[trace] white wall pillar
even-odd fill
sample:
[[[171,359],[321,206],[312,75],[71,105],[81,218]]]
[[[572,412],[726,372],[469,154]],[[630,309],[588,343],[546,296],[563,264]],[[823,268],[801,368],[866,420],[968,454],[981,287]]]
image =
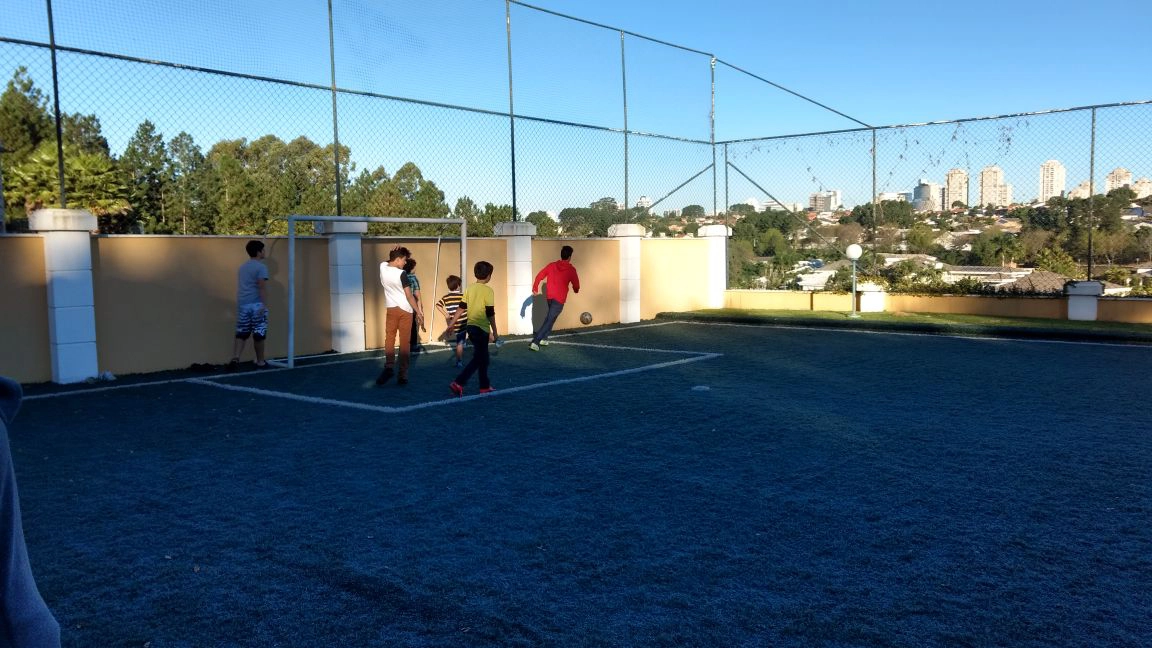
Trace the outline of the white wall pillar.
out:
[[[328,237],[331,315],[332,347],[336,352],[347,353],[364,351],[366,347],[363,272],[362,237],[367,231],[367,222],[356,222],[320,221],[314,226],[317,233]]]
[[[1070,281],[1065,284],[1064,291],[1068,298],[1068,320],[1095,321],[1097,317],[1098,298],[1103,294],[1103,283],[1096,281]]]
[[[507,239],[507,279],[508,293],[505,300],[506,314],[502,321],[498,321],[498,329],[501,333],[516,334],[533,334],[533,318],[520,316],[521,307],[524,301],[531,297],[534,275],[532,253],[532,240],[537,231],[536,226],[528,222],[506,222],[496,224],[494,230],[496,236]]]
[[[700,226],[697,236],[706,239],[708,243],[708,253],[706,264],[708,275],[708,286],[705,304],[707,308],[723,308],[725,304],[725,293],[728,283],[727,271],[728,267],[727,242],[732,233],[731,228],[721,224]]]
[[[85,210],[61,209],[40,209],[29,215],[29,228],[33,231],[43,232],[48,296],[50,350],[53,382],[64,384],[80,382],[99,375],[96,333],[90,232],[98,228],[97,218]]]
[[[621,323],[635,323],[640,321],[641,315],[641,241],[647,233],[643,226],[636,224],[616,224],[609,227],[608,236],[619,239],[620,249],[620,310],[619,315]]]

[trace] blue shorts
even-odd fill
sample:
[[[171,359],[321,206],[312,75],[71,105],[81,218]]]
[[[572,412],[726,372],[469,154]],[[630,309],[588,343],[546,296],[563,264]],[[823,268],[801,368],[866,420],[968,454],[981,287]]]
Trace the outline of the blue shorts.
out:
[[[253,335],[258,339],[264,339],[267,334],[267,318],[268,312],[263,303],[241,305],[238,309],[238,313],[236,325],[236,337],[246,339],[249,335]]]
[[[456,332],[455,339],[455,343],[457,346],[465,344],[467,340],[467,336],[466,329],[461,329]]]

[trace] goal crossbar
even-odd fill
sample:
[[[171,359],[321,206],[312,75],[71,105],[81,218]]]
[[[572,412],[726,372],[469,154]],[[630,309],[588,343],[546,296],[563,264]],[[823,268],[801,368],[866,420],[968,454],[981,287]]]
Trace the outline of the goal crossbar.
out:
[[[352,216],[318,216],[293,214],[277,218],[286,220],[288,225],[288,305],[287,350],[286,366],[293,369],[295,365],[295,312],[296,308],[295,269],[295,226],[297,222],[352,222],[375,223],[415,223],[460,226],[460,254],[461,268],[467,268],[467,223],[465,219],[449,218],[419,218]]]

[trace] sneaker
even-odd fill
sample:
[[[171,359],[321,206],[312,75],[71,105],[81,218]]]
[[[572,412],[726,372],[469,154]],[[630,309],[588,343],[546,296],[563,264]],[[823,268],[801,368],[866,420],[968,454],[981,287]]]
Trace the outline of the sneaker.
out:
[[[383,385],[389,381],[394,375],[394,370],[390,367],[386,367],[377,378],[375,382],[376,385]]]
[[[529,344],[529,349],[536,352],[540,351],[540,347],[536,342],[535,344],[534,342]]]
[[[450,383],[449,387],[453,394],[458,397],[463,395],[464,389],[463,387],[454,381]]]
[[[480,394],[485,394],[490,393],[494,391],[494,387],[488,386],[490,387],[478,389]]]
[[[232,358],[227,366],[227,370],[230,374],[239,370],[239,358]]]
[[[544,339],[539,342],[540,346],[546,346],[550,344],[549,340],[545,339]]]
[[[262,370],[271,369],[272,367],[273,366],[266,362],[263,364],[254,364],[255,368],[258,370]]]
[[[463,369],[465,365],[462,361],[456,361],[455,363],[455,367],[459,369]]]
[[[403,378],[398,378],[397,383],[398,386],[405,386],[409,384],[409,382],[408,378],[402,377]]]

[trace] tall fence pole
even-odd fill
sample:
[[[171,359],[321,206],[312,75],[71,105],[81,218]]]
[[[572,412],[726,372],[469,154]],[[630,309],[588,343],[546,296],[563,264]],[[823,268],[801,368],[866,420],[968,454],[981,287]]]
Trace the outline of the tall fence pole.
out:
[[[724,174],[724,203],[727,207],[731,205],[729,193],[729,167],[728,144],[726,141],[723,145],[723,152],[725,173]],[[725,224],[731,228],[731,216],[726,208],[726,213]]]
[[[511,168],[512,210],[512,217],[514,221],[519,221],[519,216],[517,205],[516,151],[515,128],[515,118],[513,98],[513,65],[512,48],[510,0],[506,0],[506,27],[509,109]]]
[[[628,98],[626,74],[625,43],[625,35],[622,30],[620,33],[620,42],[623,114],[624,156],[624,202],[623,207],[626,211],[630,206],[629,198],[629,136],[628,113]]]
[[[715,117],[715,71],[717,60],[713,55],[710,61],[711,86],[710,95],[710,111],[709,115],[710,125],[710,144],[712,155],[713,205],[713,217],[718,213],[717,204],[717,181],[716,158]]]
[[[1091,110],[1090,164],[1089,192],[1088,205],[1088,249],[1087,272],[1087,279],[1091,280],[1093,276],[1093,258],[1094,254],[1093,245],[1094,209],[1094,196],[1095,192],[1094,185],[1095,144],[1096,136],[1096,112],[1097,110],[1094,106]]]
[[[871,246],[874,258],[875,257],[876,235],[876,229],[879,217],[879,198],[877,188],[877,128],[871,128],[871,136],[872,140],[871,149],[871,171],[872,175],[871,188],[872,221],[871,234]]]
[[[340,164],[340,146],[338,121],[336,71],[334,47],[334,26],[332,0],[328,0],[327,6],[328,10],[328,23],[330,54],[330,70],[332,113],[335,184],[335,204],[337,217],[342,215],[342,184]]]
[[[60,208],[67,208],[67,203],[65,181],[64,158],[61,114],[60,110],[57,55],[57,51],[54,34],[54,24],[52,4],[51,0],[46,0],[53,93],[53,102],[57,152],[57,164]]]

